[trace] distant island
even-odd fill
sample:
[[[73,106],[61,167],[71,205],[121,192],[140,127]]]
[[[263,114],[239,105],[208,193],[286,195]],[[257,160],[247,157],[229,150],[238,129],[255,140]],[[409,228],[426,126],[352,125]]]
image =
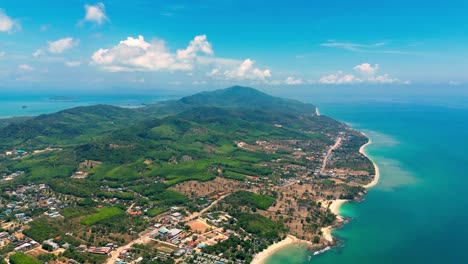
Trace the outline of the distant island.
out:
[[[274,97],[251,88],[236,86],[225,89],[200,93],[179,99],[149,104],[139,108],[124,108],[106,105],[79,107],[26,119],[2,120],[0,124],[0,256],[14,263],[118,263],[135,261],[141,263],[263,263],[268,256],[287,244],[306,243],[317,255],[337,243],[331,235],[331,228],[338,226],[343,219],[337,213],[342,202],[358,200],[378,181],[378,168],[365,155],[364,149],[370,142],[366,136],[343,123],[320,114],[316,106],[289,99]],[[68,97],[50,97],[54,100],[66,100]]]

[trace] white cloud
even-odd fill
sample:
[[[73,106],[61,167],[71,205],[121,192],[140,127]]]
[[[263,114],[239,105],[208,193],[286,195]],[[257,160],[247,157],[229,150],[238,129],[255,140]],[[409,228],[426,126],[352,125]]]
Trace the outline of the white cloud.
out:
[[[219,73],[220,75],[220,69],[218,68],[213,68],[208,74],[207,72],[207,76],[212,77],[214,77],[218,75]]]
[[[460,85],[462,83],[460,81],[456,81],[452,80],[448,82],[449,85],[456,86]]]
[[[5,52],[0,52],[0,58],[4,57],[6,54]]]
[[[36,50],[33,54],[32,54],[34,58],[35,56],[36,58],[41,56],[45,54],[45,52],[41,49]]]
[[[267,78],[271,77],[271,73],[269,69],[262,70],[253,66],[256,63],[250,59],[245,59],[239,66],[235,68],[230,70],[226,70],[223,75],[226,79],[245,80],[264,80]]]
[[[69,67],[77,67],[81,65],[81,62],[79,61],[65,61],[64,64]]]
[[[207,39],[206,35],[201,35],[197,36],[191,41],[186,49],[181,49],[177,50],[177,58],[181,60],[189,60],[194,59],[197,55],[198,52],[202,52],[202,53],[210,55],[214,55],[214,53],[212,49],[212,45],[207,41]]]
[[[16,21],[14,20],[5,13],[3,9],[0,9],[0,32],[6,32],[10,33],[20,28],[20,24]]]
[[[142,35],[137,38],[129,37],[110,49],[100,49],[92,55],[92,63],[99,66],[103,69],[109,71],[139,71],[180,70],[185,71],[192,70],[196,62],[199,54],[213,54],[211,45],[207,40],[205,35],[196,36],[189,44],[186,49],[179,49],[176,54],[170,52],[164,41],[155,39],[150,43],[146,41]]]
[[[78,45],[79,41],[71,37],[67,37],[67,38],[60,39],[55,41],[52,41],[48,42],[48,51],[51,53],[57,54],[62,53],[67,50],[75,47]]]
[[[346,74],[340,71],[339,72],[325,76],[321,78],[320,77],[319,83],[326,84],[349,84],[357,82],[359,82],[361,81],[354,76],[355,75],[350,74]]]
[[[368,80],[370,82],[380,83],[384,84],[399,83],[400,81],[400,80],[395,78],[391,78],[388,74],[382,74],[384,75],[376,76],[375,77],[373,76],[369,77]],[[405,81],[404,83],[406,83]]]
[[[356,65],[353,69],[360,74],[359,78],[352,74],[348,74],[341,71],[339,71],[336,73],[324,76],[319,81],[319,83],[326,84],[344,84],[367,83],[371,83],[390,84],[394,83],[407,84],[411,83],[408,81],[402,81],[396,78],[392,78],[389,74],[386,73],[381,75],[376,74],[379,69],[378,63],[373,66],[368,63],[363,63],[359,65]]]
[[[285,79],[285,84],[290,85],[297,85],[304,84],[304,81],[301,79],[297,79],[293,77],[287,77],[286,81]]]
[[[25,64],[22,64],[18,66],[18,69],[22,71],[32,71],[35,69],[29,65]]]
[[[272,76],[269,69],[261,69],[255,66],[255,62],[250,59],[240,60],[228,58],[218,58],[214,56],[214,52],[211,44],[207,39],[206,35],[195,36],[189,43],[187,47],[171,52],[164,41],[156,39],[150,42],[146,41],[144,37],[140,35],[136,38],[130,37],[121,41],[117,45],[110,48],[102,48],[94,52],[91,59],[91,64],[96,66],[105,71],[117,72],[128,71],[126,72],[151,71],[187,71],[189,76],[193,77],[193,74],[201,71],[206,72],[206,76],[221,80],[242,80],[265,81]]]
[[[362,64],[355,66],[353,69],[359,73],[365,75],[374,75],[377,71],[379,69],[379,65],[377,64],[375,64],[373,68],[369,63],[362,63]]]
[[[95,23],[98,25],[104,24],[103,23],[108,20],[108,18],[105,13],[105,5],[101,2],[98,3],[94,5],[85,5],[85,9],[86,13],[84,19],[82,20],[90,22]]]

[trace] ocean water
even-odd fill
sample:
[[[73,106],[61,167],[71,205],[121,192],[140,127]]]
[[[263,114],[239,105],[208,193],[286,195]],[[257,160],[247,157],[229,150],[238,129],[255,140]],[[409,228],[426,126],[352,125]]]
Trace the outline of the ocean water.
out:
[[[168,95],[111,95],[107,94],[101,95],[67,95],[67,100],[54,100],[55,94],[46,95],[42,94],[12,94],[0,93],[0,118],[20,116],[35,116],[35,115],[51,113],[70,108],[81,106],[86,106],[100,104],[106,104],[124,107],[139,107],[143,105],[163,100],[178,98],[174,96]]]
[[[304,249],[299,249],[293,246],[282,249],[267,259],[266,264],[298,264],[309,263],[320,264],[343,263],[353,264],[390,263],[468,263],[468,104],[460,103],[459,97],[455,107],[449,99],[435,103],[413,97],[410,101],[396,102],[381,100],[328,102],[318,102],[321,113],[348,123],[355,128],[365,132],[374,142],[366,149],[371,158],[378,164],[381,170],[381,176],[379,184],[368,192],[365,202],[346,204],[339,210],[342,215],[351,218],[350,222],[340,229],[333,231],[333,235],[339,238],[340,242],[339,246],[315,257]]]
[[[468,98],[448,98],[436,100],[418,97],[402,100],[390,101],[383,94],[381,100],[359,96],[354,98],[334,96],[330,97],[300,96],[301,100],[318,104],[321,113],[348,123],[355,128],[365,132],[374,141],[366,150],[381,169],[381,178],[379,184],[370,190],[365,201],[358,203],[346,204],[341,208],[341,214],[350,218],[350,222],[332,234],[340,239],[340,246],[315,257],[303,247],[290,246],[279,251],[266,260],[266,264],[300,264],[309,263],[320,264],[343,263],[355,264],[381,263],[468,263],[468,209]],[[73,107],[97,104],[108,104],[129,107],[136,107],[159,100],[174,99],[174,97],[158,95],[130,95],[74,96],[73,100],[63,101],[50,100],[51,95],[16,95],[0,94],[0,117],[19,116],[28,116],[49,113]]]

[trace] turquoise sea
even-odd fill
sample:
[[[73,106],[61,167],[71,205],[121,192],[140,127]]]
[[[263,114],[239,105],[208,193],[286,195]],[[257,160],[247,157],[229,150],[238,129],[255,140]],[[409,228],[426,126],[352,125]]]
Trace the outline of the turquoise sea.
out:
[[[356,100],[341,100],[337,95],[336,100],[309,99],[319,105],[321,113],[348,123],[353,127],[366,133],[374,143],[368,147],[367,152],[381,169],[381,179],[378,185],[370,190],[364,202],[344,205],[339,213],[351,219],[350,223],[332,233],[341,240],[339,246],[318,256],[314,256],[304,248],[300,249],[293,246],[282,249],[268,259],[265,264],[298,264],[309,263],[320,264],[343,263],[351,264],[392,263],[468,263],[468,98],[427,100],[417,97],[401,100],[380,100],[376,98]]]
[[[303,247],[288,247],[279,251],[267,260],[266,264],[298,264],[309,263],[320,264],[343,263],[355,264],[381,263],[468,263],[468,209],[468,97],[440,98],[435,99],[415,96],[390,100],[388,95],[383,94],[376,97],[354,96],[319,96],[308,94],[299,96],[300,100],[317,104],[323,114],[348,123],[353,127],[365,132],[374,142],[366,149],[372,159],[381,167],[381,179],[378,185],[370,190],[364,202],[343,205],[341,215],[348,216],[352,220],[342,228],[334,231],[334,235],[340,239],[340,246],[318,256],[309,258],[312,254]],[[73,100],[63,101],[50,100],[51,95],[12,95],[0,94],[0,117],[34,115],[53,112],[71,107],[104,103],[129,107],[134,107],[172,97],[155,95],[73,96]]]
[[[0,118],[19,116],[35,116],[35,115],[51,113],[70,108],[80,106],[86,106],[98,104],[107,104],[125,107],[137,107],[157,101],[178,98],[178,97],[170,95],[158,95],[153,94],[149,95],[145,94],[143,95],[139,94],[106,95],[75,94],[63,96],[59,93],[55,94],[52,93],[48,94],[31,93],[27,94],[23,93],[22,94],[2,93],[0,95]]]

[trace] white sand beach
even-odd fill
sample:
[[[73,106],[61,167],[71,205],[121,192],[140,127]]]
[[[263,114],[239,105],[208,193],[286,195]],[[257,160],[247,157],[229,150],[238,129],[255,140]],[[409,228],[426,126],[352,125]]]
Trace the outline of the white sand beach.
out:
[[[340,207],[345,203],[349,201],[350,200],[342,199],[338,199],[336,200],[323,201],[322,203],[322,207],[329,208],[331,212],[337,215],[337,219],[339,222],[343,221],[343,217],[339,214]],[[326,240],[331,243],[333,242],[333,238],[331,234],[332,228],[332,226],[328,226],[321,229],[322,233],[322,235],[325,239]]]
[[[380,176],[380,172],[379,168],[375,162],[369,157],[365,151],[365,149],[368,145],[372,144],[372,142],[369,137],[369,141],[367,143],[360,147],[360,148],[359,152],[368,158],[373,164],[375,171],[375,175],[372,181],[366,185],[362,186],[365,188],[370,188],[374,186],[378,183]],[[363,133],[363,135],[368,136]]]
[[[267,258],[277,251],[286,246],[290,245],[306,243],[307,244],[311,244],[311,242],[299,239],[296,237],[292,235],[288,235],[286,238],[278,242],[271,245],[267,248],[261,252],[256,254],[254,258],[251,263],[252,264],[263,264]]]

